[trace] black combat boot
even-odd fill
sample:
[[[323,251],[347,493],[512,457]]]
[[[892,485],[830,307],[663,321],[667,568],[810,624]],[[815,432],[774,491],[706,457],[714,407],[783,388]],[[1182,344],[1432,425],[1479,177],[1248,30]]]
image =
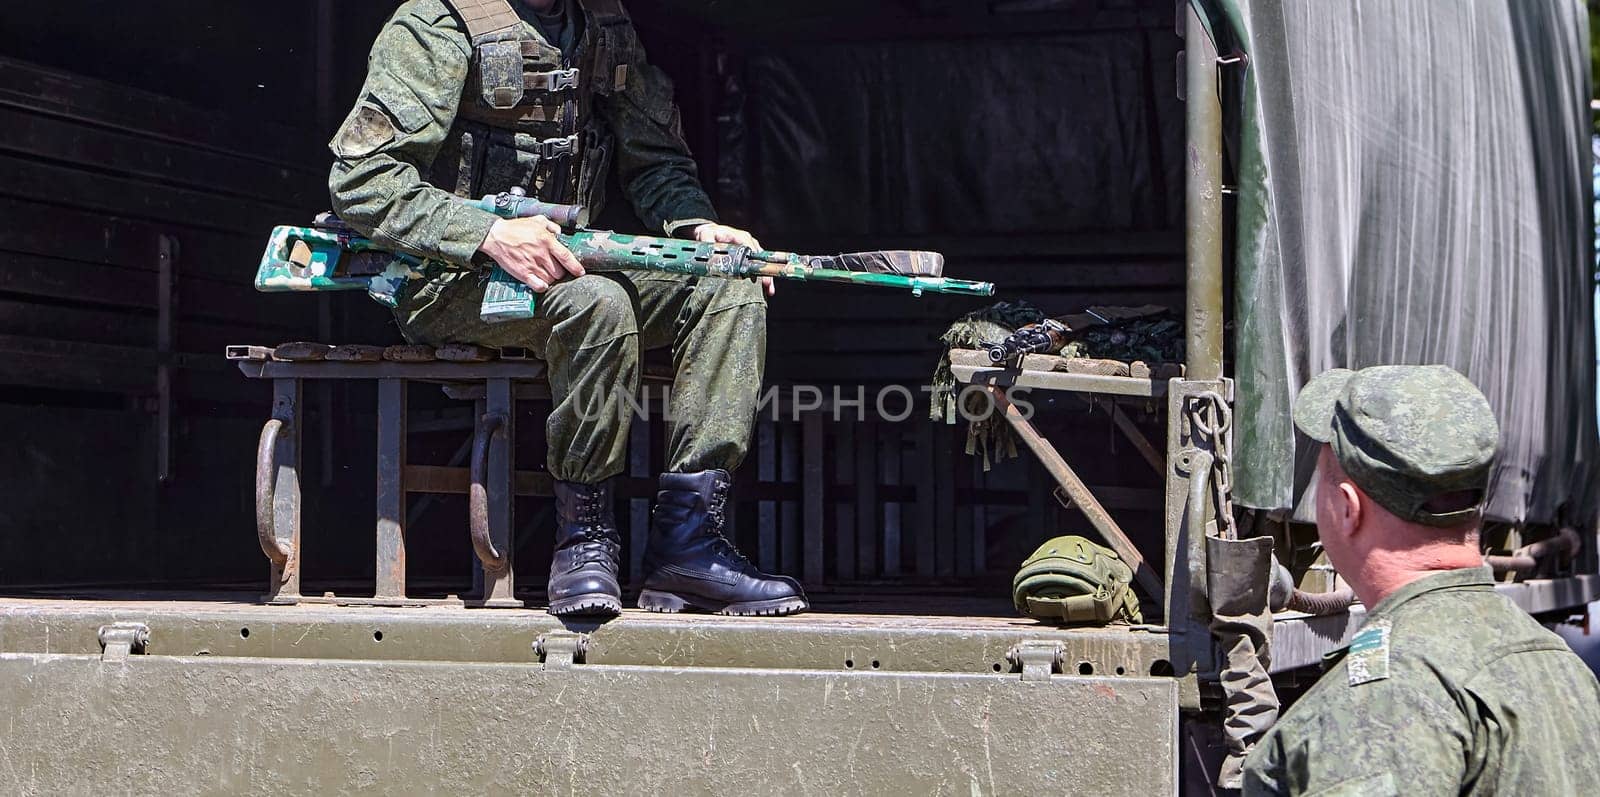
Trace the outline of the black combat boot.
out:
[[[644,566],[648,574],[639,598],[639,607],[656,612],[677,612],[687,608],[740,616],[793,614],[810,608],[800,585],[790,577],[765,575],[750,563],[724,535],[730,475],[721,469],[696,473],[662,474]]]
[[[559,616],[615,616],[621,612],[621,594],[618,580],[620,537],[613,515],[612,480],[607,480],[594,486],[560,481],[555,482],[557,521],[555,548],[548,585],[549,614]]]

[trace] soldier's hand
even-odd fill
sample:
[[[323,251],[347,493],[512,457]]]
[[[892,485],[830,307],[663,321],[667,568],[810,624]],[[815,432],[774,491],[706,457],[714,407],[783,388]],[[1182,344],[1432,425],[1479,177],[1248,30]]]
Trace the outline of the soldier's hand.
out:
[[[560,226],[543,216],[522,219],[500,219],[495,222],[480,249],[514,278],[524,283],[536,292],[543,293],[553,285],[569,277],[581,277],[586,273],[580,261],[556,238],[562,231]]]
[[[695,240],[704,243],[725,243],[741,245],[756,250],[764,249],[756,238],[748,231],[724,225],[707,223],[696,227],[694,231]],[[768,296],[774,296],[776,291],[774,278],[763,277],[758,280]]]

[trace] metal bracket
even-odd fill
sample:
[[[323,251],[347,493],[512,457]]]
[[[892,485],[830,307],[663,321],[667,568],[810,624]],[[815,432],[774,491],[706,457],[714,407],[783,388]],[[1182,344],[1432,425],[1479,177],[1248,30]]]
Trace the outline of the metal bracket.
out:
[[[533,644],[533,650],[544,665],[544,670],[569,670],[574,664],[583,663],[587,652],[589,639],[588,635],[567,631],[557,631],[541,635]]]
[[[102,647],[102,661],[111,662],[125,661],[132,654],[144,654],[150,638],[148,626],[137,622],[119,622],[109,625],[101,626],[98,630],[98,640]]]
[[[1006,656],[1012,664],[1021,668],[1021,680],[1025,682],[1038,682],[1050,680],[1052,674],[1061,672],[1064,648],[1060,641],[1025,640],[1012,647]]]

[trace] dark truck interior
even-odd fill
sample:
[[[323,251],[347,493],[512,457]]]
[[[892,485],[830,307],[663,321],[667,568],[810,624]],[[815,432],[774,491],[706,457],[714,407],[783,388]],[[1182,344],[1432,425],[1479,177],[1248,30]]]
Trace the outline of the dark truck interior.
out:
[[[246,380],[222,356],[225,344],[400,342],[386,311],[359,295],[256,295],[249,283],[268,231],[326,210],[327,141],[359,93],[367,49],[395,2],[306,0],[231,5],[226,13],[170,0],[18,5],[0,25],[0,420],[10,452],[0,462],[8,494],[0,519],[0,592],[80,597],[147,592],[258,594],[268,568],[252,536],[251,456],[271,399],[267,385]],[[1171,0],[766,0],[636,0],[628,4],[651,58],[674,78],[687,138],[724,220],[752,229],[770,247],[815,253],[876,248],[934,249],[948,255],[947,275],[999,283],[1001,300],[1023,299],[1056,316],[1098,305],[1183,307],[1183,112],[1175,91],[1180,45]],[[1080,514],[1052,498],[1051,480],[1025,451],[990,468],[965,452],[965,426],[929,422],[926,393],[945,327],[986,300],[787,283],[771,303],[767,379],[787,398],[760,418],[750,458],[737,475],[737,542],[760,566],[801,577],[822,611],[1010,617],[1009,579],[1025,555],[1056,534],[1095,534]],[[307,387],[305,593],[360,594],[373,583],[374,393],[365,384]],[[1161,477],[1114,426],[1108,400],[1035,393],[1038,421],[1152,562],[1162,562]],[[419,496],[408,507],[411,592],[428,597],[470,593],[473,575],[464,496]],[[471,432],[471,407],[417,385],[410,396],[412,462],[457,464]],[[657,417],[635,432],[635,461],[618,506],[634,578],[664,433]],[[518,590],[537,605],[550,549],[550,499],[529,497],[516,504]],[[520,468],[543,469],[541,410],[530,402],[517,444]],[[884,385],[906,386],[917,400],[900,423],[874,418],[872,395]],[[1122,408],[1158,447],[1165,435],[1160,401]],[[625,203],[615,202],[598,226],[638,232]],[[864,390],[866,420],[848,403],[834,416],[835,385],[846,402]],[[788,409],[816,397],[822,408],[796,417]]]

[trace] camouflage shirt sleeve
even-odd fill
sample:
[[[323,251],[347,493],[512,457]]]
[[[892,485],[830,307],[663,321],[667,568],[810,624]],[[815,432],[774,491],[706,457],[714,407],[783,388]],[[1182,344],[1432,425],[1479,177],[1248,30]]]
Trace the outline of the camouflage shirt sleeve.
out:
[[[1317,794],[1344,795],[1455,794],[1465,778],[1469,750],[1474,746],[1472,723],[1442,684],[1385,680],[1350,687],[1342,664],[1308,692],[1256,747],[1245,763],[1244,795],[1282,795]]]
[[[699,180],[697,168],[682,134],[680,112],[674,101],[672,81],[660,69],[646,62],[635,35],[628,31],[636,54],[628,68],[626,90],[597,98],[597,110],[616,137],[616,169],[624,192],[638,216],[650,228],[672,235],[718,218],[711,202]]]
[[[402,6],[382,30],[370,54],[368,76],[357,103],[329,146],[336,158],[328,183],[335,212],[346,222],[384,247],[462,265],[469,265],[496,219],[493,214],[463,205],[448,192],[428,184],[422,176],[430,169],[454,121],[470,62],[470,44],[455,18],[439,0],[414,0]]]

